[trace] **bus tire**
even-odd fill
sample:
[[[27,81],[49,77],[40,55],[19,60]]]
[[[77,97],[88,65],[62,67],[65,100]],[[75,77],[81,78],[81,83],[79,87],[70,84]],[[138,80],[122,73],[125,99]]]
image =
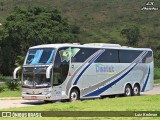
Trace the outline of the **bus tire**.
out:
[[[140,86],[137,84],[135,84],[133,88],[133,96],[139,96],[140,94]]]
[[[124,95],[124,96],[128,97],[126,96],[131,96],[132,94],[132,88],[128,83],[125,88]]]
[[[79,93],[77,89],[72,89],[70,93],[70,97],[69,101],[71,102],[74,101],[79,100],[80,96],[79,98]]]

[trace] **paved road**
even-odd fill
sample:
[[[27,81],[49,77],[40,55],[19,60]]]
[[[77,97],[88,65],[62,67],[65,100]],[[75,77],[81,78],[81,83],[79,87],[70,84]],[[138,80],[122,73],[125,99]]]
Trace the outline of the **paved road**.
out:
[[[140,94],[144,95],[149,95],[160,94],[160,83],[159,85],[155,85],[153,89],[154,90],[147,91]]]
[[[20,107],[33,106],[40,105],[41,104],[45,104],[44,101],[30,100],[25,100],[19,99],[21,100],[0,100],[0,109],[13,108],[17,107],[16,108]],[[156,85],[153,90],[141,93],[141,95],[149,95],[160,94],[160,85]]]
[[[28,106],[33,106],[41,104],[45,104],[44,103],[43,101],[27,100],[23,100],[21,99],[19,100],[0,100],[0,109],[11,108],[25,107]]]

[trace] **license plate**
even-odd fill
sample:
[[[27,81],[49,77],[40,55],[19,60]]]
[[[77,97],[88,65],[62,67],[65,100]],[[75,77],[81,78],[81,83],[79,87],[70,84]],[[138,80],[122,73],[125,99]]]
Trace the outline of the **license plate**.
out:
[[[32,97],[30,98],[34,100],[38,98],[35,96],[30,96]]]

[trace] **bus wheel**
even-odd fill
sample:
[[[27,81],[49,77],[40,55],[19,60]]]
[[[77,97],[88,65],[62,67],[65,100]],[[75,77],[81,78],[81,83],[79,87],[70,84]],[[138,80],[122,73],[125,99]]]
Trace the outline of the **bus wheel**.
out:
[[[132,94],[132,89],[130,85],[126,85],[124,93],[125,96],[131,96]]]
[[[76,89],[72,89],[70,95],[70,102],[74,101],[79,100],[79,93]]]
[[[135,84],[133,88],[133,96],[137,96],[140,95],[140,88],[138,84]]]

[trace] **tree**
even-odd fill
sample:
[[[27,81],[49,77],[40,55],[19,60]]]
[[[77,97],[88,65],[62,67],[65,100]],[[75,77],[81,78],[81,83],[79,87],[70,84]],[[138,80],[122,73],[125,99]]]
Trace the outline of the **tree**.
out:
[[[15,62],[15,64],[17,67],[22,66],[25,59],[25,57],[23,56],[17,56],[17,58]]]
[[[129,46],[136,45],[138,43],[140,35],[140,32],[138,27],[134,25],[130,25],[132,26],[128,26],[127,28],[122,29],[121,34],[123,36],[127,38],[127,42],[126,42]]]
[[[0,3],[1,7],[1,11],[2,11],[4,10],[3,6],[4,8],[4,2],[2,0]]]
[[[13,68],[15,63],[16,58],[20,55],[24,56],[29,47],[32,46],[40,44],[59,43],[65,43],[69,42],[72,43],[76,35],[74,34],[73,33],[71,27],[68,22],[67,19],[63,18],[60,13],[57,9],[51,9],[43,7],[34,7],[28,6],[30,7],[15,7],[13,11],[6,20],[6,22],[4,25],[4,36],[0,43],[1,47],[2,61],[1,72],[5,75],[11,74],[10,73],[14,70],[10,68]]]

